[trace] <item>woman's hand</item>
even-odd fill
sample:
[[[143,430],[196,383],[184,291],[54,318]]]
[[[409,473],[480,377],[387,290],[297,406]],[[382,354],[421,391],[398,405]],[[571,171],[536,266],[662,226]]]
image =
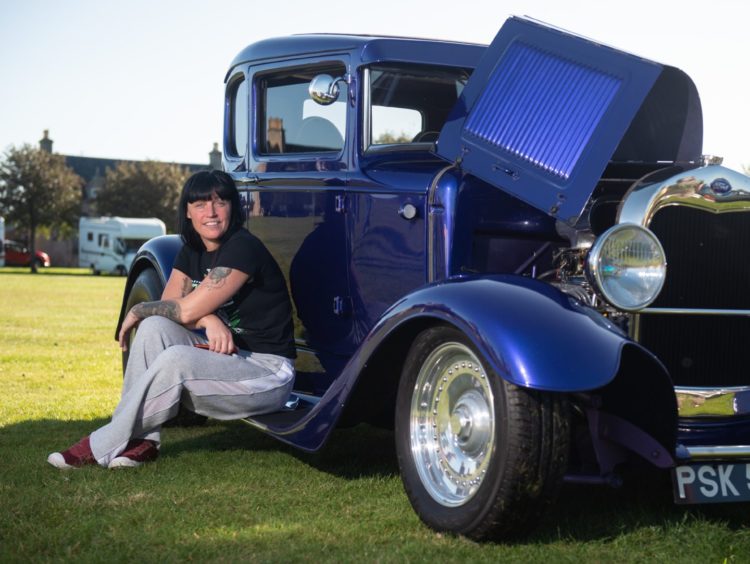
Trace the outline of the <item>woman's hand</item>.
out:
[[[196,327],[205,329],[209,350],[215,352],[223,354],[232,354],[237,350],[230,330],[218,316],[212,314],[202,317],[196,324]]]
[[[128,347],[130,332],[137,326],[141,319],[133,313],[132,308],[128,313],[123,321],[118,337],[120,347],[122,351],[127,351]]]

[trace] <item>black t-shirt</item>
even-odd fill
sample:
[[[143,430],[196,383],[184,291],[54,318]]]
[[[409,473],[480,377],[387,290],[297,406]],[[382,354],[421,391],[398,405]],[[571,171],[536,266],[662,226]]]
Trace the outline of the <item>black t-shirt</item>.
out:
[[[290,358],[296,358],[290,301],[284,277],[277,263],[261,241],[245,229],[237,229],[216,251],[196,251],[184,244],[174,261],[174,268],[190,277],[194,287],[200,284],[210,270],[220,266],[239,270],[249,275],[248,281],[232,298],[215,312],[233,332],[235,345],[239,348],[253,352],[274,354]]]

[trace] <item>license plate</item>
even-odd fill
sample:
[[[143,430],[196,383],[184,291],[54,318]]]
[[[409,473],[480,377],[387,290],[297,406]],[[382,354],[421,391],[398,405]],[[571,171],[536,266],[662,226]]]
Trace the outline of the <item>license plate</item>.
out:
[[[673,468],[672,475],[675,503],[682,504],[718,503],[750,501],[750,463],[741,462],[739,463],[710,463],[683,465]]]

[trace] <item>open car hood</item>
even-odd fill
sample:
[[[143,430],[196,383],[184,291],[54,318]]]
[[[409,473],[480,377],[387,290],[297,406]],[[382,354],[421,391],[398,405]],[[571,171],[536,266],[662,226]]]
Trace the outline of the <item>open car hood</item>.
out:
[[[576,222],[609,161],[698,161],[702,150],[702,117],[698,94],[690,78],[682,71],[635,56],[529,19],[513,17],[507,20],[477,66],[441,132],[436,151],[441,158],[461,164],[462,169],[517,197],[550,215],[572,224]]]

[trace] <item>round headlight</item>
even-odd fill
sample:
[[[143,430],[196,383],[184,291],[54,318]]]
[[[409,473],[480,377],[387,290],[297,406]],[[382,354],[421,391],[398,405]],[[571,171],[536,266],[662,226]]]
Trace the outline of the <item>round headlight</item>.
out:
[[[599,237],[590,250],[587,262],[588,273],[597,289],[608,302],[617,308],[629,311],[642,309],[654,301],[662,289],[666,275],[666,257],[660,242],[650,230],[635,224],[620,224],[609,229]]]

